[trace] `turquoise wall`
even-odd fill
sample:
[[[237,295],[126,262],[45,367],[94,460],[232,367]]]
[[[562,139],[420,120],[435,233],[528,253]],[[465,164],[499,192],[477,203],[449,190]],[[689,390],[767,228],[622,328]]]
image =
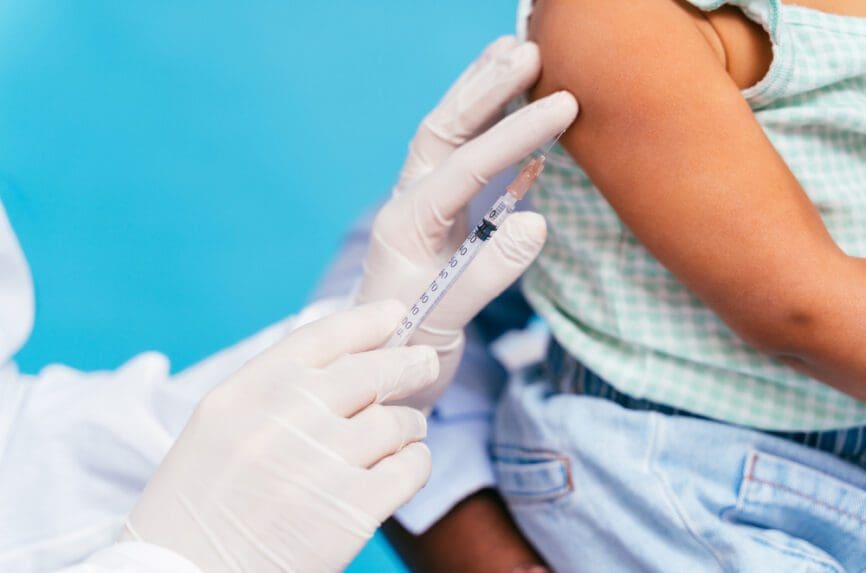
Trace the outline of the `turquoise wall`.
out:
[[[337,245],[341,234],[360,211],[388,191],[416,124],[461,70],[488,41],[513,29],[514,2],[490,0],[419,2],[373,0],[285,1],[225,1],[9,0],[0,4],[0,193],[31,264],[37,291],[37,316],[33,336],[17,358],[28,373],[54,361],[86,369],[111,368],[145,349],[167,353],[176,371],[300,308]],[[381,541],[372,543],[351,568],[354,573],[402,571]]]

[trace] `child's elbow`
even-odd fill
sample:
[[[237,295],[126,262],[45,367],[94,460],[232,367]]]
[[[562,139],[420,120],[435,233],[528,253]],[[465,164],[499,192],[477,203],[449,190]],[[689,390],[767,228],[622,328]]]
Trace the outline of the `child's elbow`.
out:
[[[811,360],[813,356],[840,334],[840,312],[844,314],[844,294],[831,287],[832,282],[825,279],[841,276],[825,268],[820,272],[810,273],[805,279],[780,281],[774,288],[760,292],[760,299],[748,301],[748,309],[741,309],[741,316],[746,317],[734,328],[743,339],[761,352],[788,363]]]
[[[780,305],[780,309],[773,312],[759,312],[742,321],[736,329],[741,337],[754,348],[774,358],[786,361],[792,358],[800,358],[809,354],[810,342],[823,321],[815,307],[811,306],[806,302],[800,303],[792,300],[791,304]]]

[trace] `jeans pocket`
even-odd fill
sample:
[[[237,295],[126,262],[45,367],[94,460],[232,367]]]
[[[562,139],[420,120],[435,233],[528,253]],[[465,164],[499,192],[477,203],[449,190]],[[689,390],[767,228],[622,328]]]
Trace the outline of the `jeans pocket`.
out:
[[[574,490],[570,461],[567,456],[554,451],[529,449],[507,445],[495,445],[492,449],[492,456],[498,480],[499,491],[506,497],[511,504],[521,504],[553,501],[568,495]]]
[[[781,536],[774,532],[782,532],[788,536],[791,551],[808,551],[810,547],[818,548],[823,555],[815,555],[823,559],[826,554],[849,571],[866,571],[866,490],[819,469],[771,454],[752,450],[748,455],[745,463],[736,506],[725,515],[728,519],[767,530],[768,536],[763,541],[779,546]]]

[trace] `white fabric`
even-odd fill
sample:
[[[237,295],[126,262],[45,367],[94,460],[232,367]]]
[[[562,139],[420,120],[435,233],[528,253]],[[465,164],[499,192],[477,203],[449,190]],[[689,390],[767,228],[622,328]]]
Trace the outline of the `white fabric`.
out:
[[[142,542],[124,542],[114,544],[95,553],[85,562],[63,569],[61,573],[153,573],[157,572],[174,573],[203,573],[200,568],[173,552],[156,545]]]

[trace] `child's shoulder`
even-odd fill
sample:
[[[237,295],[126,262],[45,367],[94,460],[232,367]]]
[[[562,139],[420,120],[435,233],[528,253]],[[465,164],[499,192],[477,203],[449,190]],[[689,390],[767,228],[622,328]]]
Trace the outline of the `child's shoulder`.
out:
[[[579,49],[583,55],[594,52],[605,62],[617,68],[623,63],[615,57],[627,54],[632,61],[647,61],[654,58],[669,58],[674,66],[678,57],[689,57],[689,49],[709,50],[715,55],[714,63],[720,64],[741,90],[755,85],[765,76],[772,62],[773,52],[770,38],[763,25],[750,19],[740,8],[730,3],[701,0],[634,0],[622,1],[600,0],[535,0],[529,27],[529,38],[547,44],[548,57],[567,61]],[[866,2],[858,0],[765,0],[769,4],[811,10],[819,17],[820,13],[866,20]],[[696,35],[703,40],[697,44],[691,42]],[[717,9],[707,11],[705,7],[719,5]]]
[[[627,2],[612,2],[608,0],[578,0],[571,2],[552,0],[538,0],[529,27],[530,39],[545,43],[549,60],[567,60],[577,50],[595,51],[611,66],[617,67],[617,55],[627,56],[631,61],[646,59],[657,65],[662,58],[676,66],[676,58],[689,57],[689,49],[710,50],[715,56],[714,63],[724,69],[741,89],[754,85],[765,75],[772,61],[772,48],[769,37],[760,24],[748,19],[740,9],[727,5],[708,13],[685,0],[631,0]],[[575,36],[579,34],[587,40],[587,31],[595,45],[589,47]]]

